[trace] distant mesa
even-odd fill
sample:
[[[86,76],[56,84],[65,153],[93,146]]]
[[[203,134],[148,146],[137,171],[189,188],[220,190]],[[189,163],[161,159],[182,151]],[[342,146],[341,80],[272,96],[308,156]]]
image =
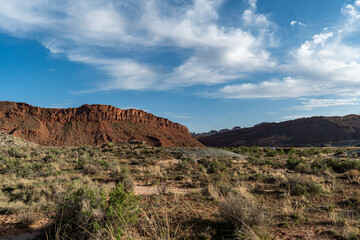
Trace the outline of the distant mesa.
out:
[[[352,114],[344,117],[318,117],[304,118],[277,123],[261,123],[249,128],[234,129],[226,132],[213,134],[206,136],[202,136],[197,139],[205,145],[215,147],[259,146],[300,146],[350,146],[360,144],[360,116]]]
[[[58,109],[36,107],[25,103],[20,103],[4,101],[0,101],[0,131],[38,144],[56,146],[99,145],[108,142],[145,142],[150,145],[155,146],[180,146],[203,147],[203,145],[193,138],[185,126],[140,110],[130,109],[124,110],[108,105],[84,105],[78,108]]]
[[[222,129],[218,131],[216,130],[212,130],[208,132],[198,133],[196,133],[194,132],[190,134],[195,138],[198,139],[202,137],[211,136],[219,133],[223,133],[232,131],[237,130],[242,128],[238,126],[235,126],[235,127],[230,130],[231,129]]]

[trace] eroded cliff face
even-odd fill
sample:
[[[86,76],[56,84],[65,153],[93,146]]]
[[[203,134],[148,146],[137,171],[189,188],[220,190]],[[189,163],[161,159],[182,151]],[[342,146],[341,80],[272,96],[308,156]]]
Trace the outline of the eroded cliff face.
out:
[[[198,140],[207,146],[220,147],[253,146],[320,146],[333,143],[347,141],[360,141],[360,115],[349,115],[342,117],[318,117],[304,118],[277,123],[263,123],[250,128],[245,128],[201,138]]]
[[[78,108],[58,109],[43,108],[32,106],[26,103],[4,102],[0,102],[0,131],[5,132],[24,139],[41,144],[58,146],[62,145],[73,146],[88,144],[93,145],[101,144],[105,142],[144,141],[151,145],[158,146],[202,146],[202,144],[193,139],[185,126],[172,122],[167,119],[158,117],[140,110],[131,109],[127,110],[123,110],[109,105],[84,105]]]

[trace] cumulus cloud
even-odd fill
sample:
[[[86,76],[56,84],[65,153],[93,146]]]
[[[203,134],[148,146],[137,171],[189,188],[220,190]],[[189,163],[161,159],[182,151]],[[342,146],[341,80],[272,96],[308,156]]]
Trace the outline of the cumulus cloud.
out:
[[[19,37],[35,39],[39,41],[54,54],[63,54],[71,61],[88,64],[106,73],[108,77],[95,90],[127,89],[138,90],[157,89],[161,90],[198,84],[210,85],[228,82],[242,77],[246,73],[256,71],[267,71],[275,66],[276,62],[267,48],[274,38],[270,28],[274,25],[263,15],[256,12],[256,0],[249,0],[249,9],[244,10],[243,18],[230,27],[221,26],[218,22],[218,9],[224,1],[220,0],[195,0],[188,2],[179,2],[173,3],[163,0],[126,0],[122,1],[108,0],[99,0],[55,1],[37,0],[31,1],[14,0],[0,2],[0,31]],[[161,63],[151,63],[151,55],[162,48],[174,49],[174,54],[180,51],[188,51],[190,55],[183,59],[183,63],[165,70]],[[255,23],[250,30],[249,21]],[[142,57],[138,57],[140,50]],[[257,29],[255,25],[262,27]]]
[[[233,22],[231,26],[221,24],[219,10],[224,0],[167,1],[163,0],[80,0],[74,1],[68,0],[58,1],[36,0],[28,1],[18,0],[0,1],[0,32],[18,37],[36,39],[54,54],[61,54],[71,61],[89,65],[106,73],[106,77],[94,85],[94,89],[79,91],[83,93],[88,92],[122,89],[129,90],[164,90],[195,85],[219,85],[219,90],[206,95],[230,99],[255,98],[290,98],[309,97],[295,109],[302,110],[324,106],[352,105],[360,94],[360,44],[349,40],[352,36],[360,33],[360,0],[346,5],[341,9],[346,19],[338,25],[325,28],[289,52],[281,64],[273,57],[272,49],[278,47],[276,35],[278,27],[270,20],[269,16],[258,12],[256,0],[248,0],[247,8],[243,10],[240,18]],[[181,56],[182,60],[169,66],[161,61],[154,62],[152,56],[157,54],[162,49],[167,49],[171,55]],[[279,77],[266,79],[253,79],[251,73],[274,73]],[[290,26],[306,26],[302,21],[292,20]],[[326,96],[333,97],[320,101],[310,96]]]
[[[356,43],[349,41],[353,35],[359,33],[360,21],[359,4],[347,4],[342,10],[346,17],[346,21],[336,27],[326,28],[321,32],[313,35],[312,39],[304,42],[300,46],[289,53],[288,58],[285,63],[281,65],[277,65],[276,71],[282,72],[288,76],[281,80],[268,80],[257,83],[245,83],[228,85],[219,90],[216,94],[221,97],[230,98],[294,98],[308,96],[324,96],[326,95],[337,96],[336,104],[341,105],[347,105],[354,102],[353,97],[360,96],[360,45]],[[326,104],[331,104],[335,105],[335,100],[328,100]],[[298,22],[293,23],[295,26]],[[351,98],[346,100],[343,98]]]

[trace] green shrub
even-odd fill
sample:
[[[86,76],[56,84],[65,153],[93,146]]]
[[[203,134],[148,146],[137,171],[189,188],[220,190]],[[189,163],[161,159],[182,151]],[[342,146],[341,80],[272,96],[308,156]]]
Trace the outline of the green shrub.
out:
[[[227,168],[225,164],[222,162],[218,160],[215,160],[211,162],[210,163],[208,167],[208,173],[216,173],[223,172]]]
[[[312,180],[301,176],[291,176],[287,181],[285,185],[282,186],[286,187],[289,191],[290,195],[315,195],[320,194],[324,191],[323,190],[322,186],[317,184]]]
[[[304,160],[302,159],[291,157],[289,157],[286,162],[286,167],[290,170],[295,170],[295,169],[300,163],[304,163]]]
[[[356,160],[344,160],[330,159],[326,159],[325,161],[326,165],[332,169],[334,171],[338,173],[343,173],[353,169],[360,169],[360,161]]]
[[[107,206],[105,211],[107,217],[107,221],[105,224],[107,228],[112,230],[115,235],[120,237],[124,235],[124,228],[128,228],[129,226],[133,226],[136,222],[140,212],[139,203],[140,199],[131,192],[127,192],[122,184],[118,184],[109,194],[109,199],[107,202]]]
[[[25,157],[26,155],[22,153],[20,149],[18,148],[10,148],[8,151],[8,153],[10,157],[19,158]]]
[[[121,239],[125,236],[128,229],[136,223],[138,215],[140,211],[139,204],[140,199],[131,192],[126,191],[122,184],[118,184],[108,195],[103,191],[93,188],[87,187],[78,189],[63,200],[60,205],[60,210],[56,218],[56,224],[61,231],[58,231],[54,238],[57,239],[67,239],[67,236],[76,236],[76,239]]]
[[[129,170],[125,168],[119,169],[121,168],[116,168],[111,174],[111,178],[117,183],[121,183],[127,191],[128,190],[133,190],[135,183],[134,185],[134,181],[129,173]]]

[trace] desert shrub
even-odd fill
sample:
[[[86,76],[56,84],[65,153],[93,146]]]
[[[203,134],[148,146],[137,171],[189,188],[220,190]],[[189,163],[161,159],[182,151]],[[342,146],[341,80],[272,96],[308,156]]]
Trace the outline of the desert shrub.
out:
[[[334,171],[338,173],[343,173],[353,169],[360,169],[360,161],[356,160],[340,160],[334,159],[330,158],[332,159],[326,159],[325,161],[326,165],[332,169]]]
[[[67,239],[76,235],[76,239],[123,239],[128,229],[136,223],[138,215],[140,211],[139,204],[140,199],[131,192],[126,191],[122,184],[118,184],[108,195],[103,191],[87,187],[78,189],[63,200],[60,204],[59,212],[56,218],[56,224],[60,230],[54,234],[54,239]]]
[[[48,162],[53,161],[57,158],[53,155],[51,154],[47,155],[43,158],[43,161]]]
[[[256,225],[258,226],[262,226],[266,224],[268,219],[264,209],[261,206],[254,198],[247,198],[237,195],[231,194],[224,199],[220,205],[219,212],[222,219],[226,222],[240,226],[245,225],[251,227]]]
[[[195,161],[193,159],[189,158],[181,158],[179,162],[178,167],[183,170],[191,170],[193,167],[195,163]]]
[[[309,164],[304,163],[300,163],[295,167],[294,171],[295,169],[295,172],[302,173],[310,173],[312,172],[311,165]]]
[[[286,162],[286,167],[290,170],[295,170],[295,169],[300,163],[304,163],[306,162],[302,159],[293,157],[289,157]]]
[[[225,197],[232,193],[236,192],[235,191],[231,184],[228,183],[224,181],[219,181],[221,182],[216,182],[216,187],[218,191],[221,196],[225,196]]]
[[[1,172],[4,173],[17,173],[20,168],[21,168],[22,164],[23,164],[21,160],[17,159],[9,159],[4,157],[0,159],[1,167]]]
[[[111,142],[108,142],[104,143],[101,147],[103,152],[111,152],[113,149],[115,145],[115,144]]]
[[[303,156],[308,157],[320,154],[321,152],[322,154],[322,150],[318,148],[309,148],[311,149],[306,148],[304,149],[303,150],[298,152],[299,157],[300,156]]]
[[[282,185],[288,189],[291,196],[292,195],[315,195],[319,194],[323,192],[323,189],[321,185],[317,184],[312,180],[308,178],[306,178],[302,176],[291,176],[293,177],[289,177],[286,183]]]
[[[275,157],[278,153],[278,151],[274,149],[268,148],[264,148],[264,151],[266,155],[266,157]]]
[[[27,228],[29,227],[37,221],[37,217],[36,217],[35,213],[26,211],[27,212],[23,212],[18,215],[18,225],[21,227]]]
[[[85,174],[90,175],[94,175],[99,173],[101,169],[99,169],[99,168],[96,164],[90,163],[85,163],[82,168],[84,173]]]
[[[128,169],[124,168],[120,169],[121,168],[116,168],[111,174],[111,178],[117,183],[121,183],[125,188],[127,190],[132,190],[134,187],[134,181],[131,176]]]
[[[329,170],[333,170],[322,160],[316,160],[312,162],[310,166],[311,170],[311,173],[318,174],[322,174],[327,171]]]
[[[122,184],[118,184],[109,194],[109,199],[107,202],[107,206],[105,211],[106,213],[107,220],[105,224],[108,229],[114,231],[115,235],[120,237],[124,235],[124,229],[134,225],[136,223],[138,216],[140,212],[139,203],[140,199],[134,195],[134,193],[126,191]]]
[[[144,215],[139,225],[144,234],[148,239],[170,240],[190,239],[189,228],[185,228],[178,220],[175,212],[171,211],[167,207],[163,207],[159,210],[152,209],[154,213],[150,215],[145,212],[143,213]]]
[[[352,169],[352,170],[347,171],[345,174],[350,181],[354,183],[359,183],[360,181],[360,172],[357,170]]]
[[[53,148],[49,150],[50,153],[55,155],[58,156],[59,156],[65,153],[66,151],[65,149],[59,148]]]
[[[210,162],[210,164],[208,166],[208,173],[217,173],[225,171],[227,167],[226,166],[224,163],[216,159],[216,160]]]
[[[208,186],[203,187],[201,191],[201,195],[210,199],[211,200],[217,200],[221,198],[219,197],[221,197],[219,192],[217,188],[211,183],[207,185]]]
[[[18,158],[22,158],[27,156],[23,153],[22,153],[21,149],[13,147],[14,148],[10,148],[8,151],[8,155],[11,157]]]
[[[234,232],[234,237],[237,239],[268,239],[266,232],[264,229],[269,223],[269,218],[266,211],[256,199],[252,197],[248,197],[237,194],[229,194],[220,204],[219,209],[219,213],[222,220],[230,226],[233,226]]]

